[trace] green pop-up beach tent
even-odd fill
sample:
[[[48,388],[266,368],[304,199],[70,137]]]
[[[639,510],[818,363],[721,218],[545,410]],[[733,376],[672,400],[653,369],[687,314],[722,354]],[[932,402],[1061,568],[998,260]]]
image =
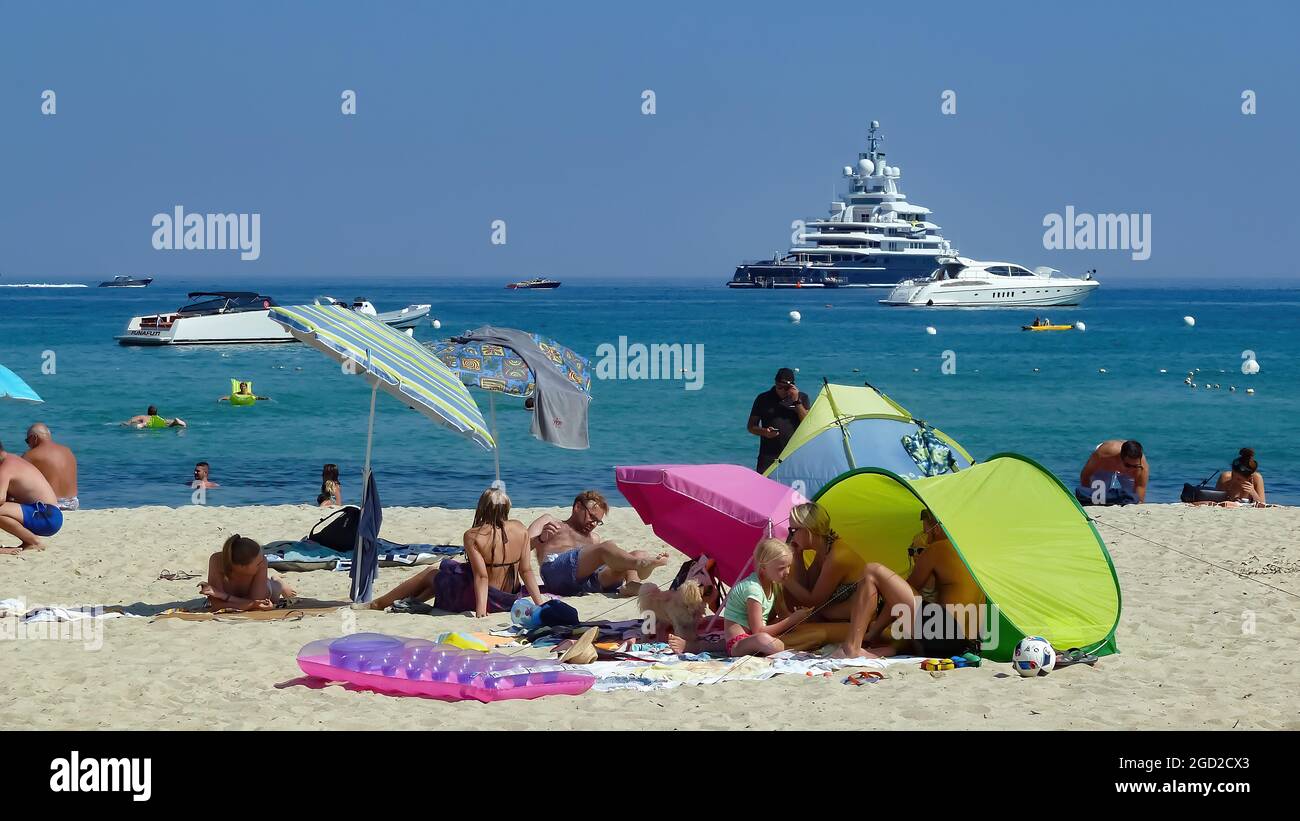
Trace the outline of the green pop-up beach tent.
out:
[[[1101,656],[1117,652],[1114,635],[1121,609],[1121,594],[1112,561],[1100,536],[1069,490],[1045,469],[1027,457],[1006,453],[952,474],[910,480],[880,467],[847,471],[823,487],[814,499],[828,511],[836,531],[866,560],[883,564],[905,576],[910,570],[908,547],[918,530],[919,511],[929,508],[997,614],[996,624],[987,623],[984,657],[1006,662],[1021,637],[1042,636],[1059,650],[1079,648]]]

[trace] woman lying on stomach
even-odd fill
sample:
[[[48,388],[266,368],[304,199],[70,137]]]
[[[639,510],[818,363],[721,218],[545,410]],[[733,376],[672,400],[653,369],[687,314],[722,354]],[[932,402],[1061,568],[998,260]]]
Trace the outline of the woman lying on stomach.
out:
[[[220,551],[210,556],[207,582],[199,583],[199,591],[207,598],[211,610],[234,610],[245,611],[274,609],[280,600],[294,597],[296,593],[281,581],[269,577],[267,564],[260,544],[251,539],[236,534],[228,538]]]

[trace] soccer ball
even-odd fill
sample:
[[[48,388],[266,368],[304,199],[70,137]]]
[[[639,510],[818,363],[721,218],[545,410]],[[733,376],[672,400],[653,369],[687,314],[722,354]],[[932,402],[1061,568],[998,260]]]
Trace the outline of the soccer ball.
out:
[[[1045,675],[1051,671],[1055,664],[1056,654],[1050,643],[1042,637],[1033,636],[1024,638],[1017,644],[1012,656],[1012,666],[1021,677],[1028,677]]]

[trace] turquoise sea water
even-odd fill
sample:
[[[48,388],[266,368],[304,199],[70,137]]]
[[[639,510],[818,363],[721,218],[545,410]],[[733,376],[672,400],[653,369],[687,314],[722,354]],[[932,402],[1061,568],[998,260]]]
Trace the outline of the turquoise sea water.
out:
[[[383,310],[429,302],[443,329],[421,326],[416,337],[429,341],[488,323],[545,333],[593,359],[601,342],[703,344],[703,388],[687,391],[681,381],[597,380],[593,385],[589,451],[565,451],[535,441],[518,401],[497,401],[502,474],[517,506],[562,504],[586,486],[601,489],[617,502],[613,468],[623,464],[731,462],[753,466],[758,441],[744,430],[750,404],[781,365],[800,368],[800,387],[814,397],[823,376],[842,384],[868,380],[913,412],[954,436],[978,459],[1013,450],[1037,459],[1072,486],[1091,448],[1106,437],[1139,438],[1146,446],[1154,475],[1148,501],[1174,502],[1184,481],[1198,481],[1229,462],[1243,445],[1256,449],[1271,501],[1300,504],[1300,368],[1293,357],[1300,337],[1300,290],[1101,289],[1084,308],[1041,310],[1056,322],[1085,321],[1087,332],[1024,333],[1035,312],[1022,310],[933,311],[880,307],[878,290],[730,292],[718,283],[604,284],[572,281],[556,291],[509,292],[494,284],[403,279],[361,287],[333,282],[159,282],[144,290],[0,288],[0,362],[23,376],[47,401],[38,407],[0,401],[0,442],[20,453],[26,425],[42,419],[79,455],[81,500],[85,507],[189,504],[192,464],[206,459],[220,488],[209,492],[208,504],[300,503],[315,500],[322,463],[339,463],[346,497],[355,502],[363,462],[369,389],[320,354],[301,345],[123,348],[112,339],[132,315],[177,308],[188,290],[255,288],[284,304],[309,301],[320,292],[344,298],[365,294]],[[493,456],[381,394],[373,460],[384,504],[469,507],[493,476]],[[186,431],[133,431],[116,424],[152,404],[191,423]],[[245,409],[218,402],[234,376],[273,400]],[[1253,377],[1240,372],[1243,350],[1254,350],[1262,371]],[[1198,367],[1197,383],[1220,383],[1221,389],[1187,388],[1182,378]],[[45,351],[54,352],[55,374],[41,372]],[[944,351],[955,354],[956,373],[943,373]],[[786,318],[792,309],[804,315],[797,326]],[[486,416],[488,395],[474,392]]]

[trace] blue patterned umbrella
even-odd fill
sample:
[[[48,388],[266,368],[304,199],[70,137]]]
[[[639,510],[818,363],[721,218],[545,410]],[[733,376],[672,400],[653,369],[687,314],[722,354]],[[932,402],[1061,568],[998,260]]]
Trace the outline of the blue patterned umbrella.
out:
[[[452,338],[452,339],[424,344],[467,385],[518,397],[529,397],[534,393],[536,377],[517,352],[504,346]],[[530,334],[539,349],[571,383],[585,392],[590,393],[592,374],[589,360],[555,341],[536,334]]]

